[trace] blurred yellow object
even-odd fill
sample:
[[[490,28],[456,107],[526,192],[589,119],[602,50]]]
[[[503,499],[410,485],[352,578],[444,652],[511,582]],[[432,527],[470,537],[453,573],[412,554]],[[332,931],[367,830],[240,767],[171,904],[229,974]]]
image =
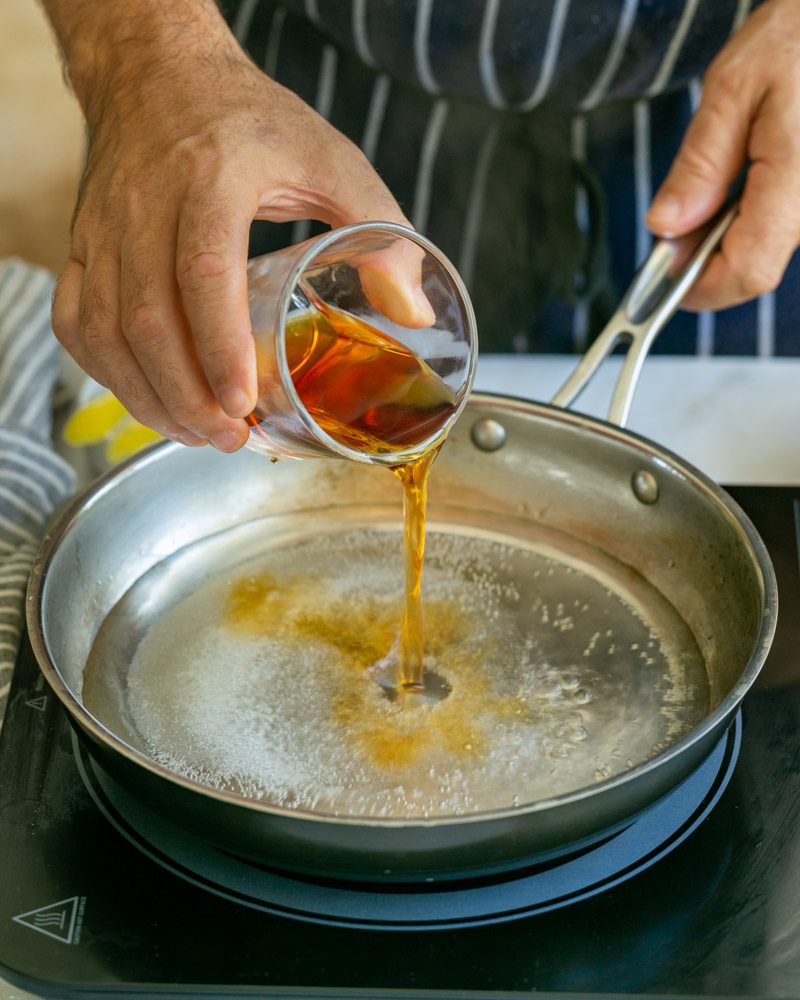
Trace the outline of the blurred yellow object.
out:
[[[132,418],[128,418],[120,429],[115,432],[107,443],[105,449],[106,457],[109,463],[114,464],[134,454],[148,445],[162,439],[162,435]]]
[[[135,420],[112,393],[103,391],[78,407],[66,422],[63,431],[63,439],[70,447],[86,447],[105,443],[105,459],[110,464],[115,464],[161,438],[159,433]]]
[[[103,392],[77,408],[67,421],[63,431],[63,440],[70,446],[79,447],[97,444],[106,439],[117,424],[128,416],[127,411],[115,396],[109,392]]]

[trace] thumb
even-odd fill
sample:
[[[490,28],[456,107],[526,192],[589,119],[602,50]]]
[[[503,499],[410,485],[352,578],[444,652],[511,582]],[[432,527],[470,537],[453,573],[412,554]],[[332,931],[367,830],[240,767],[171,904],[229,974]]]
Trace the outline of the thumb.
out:
[[[425,255],[423,248],[407,239],[398,239],[384,249],[361,256],[358,268],[362,288],[366,297],[374,307],[399,325],[412,328],[431,327],[436,321],[436,314],[422,288],[422,265]]]
[[[382,179],[364,154],[355,144],[314,114],[312,119],[319,136],[315,158],[296,159],[284,167],[287,176],[300,178],[299,182],[288,184],[290,196],[285,198],[286,185],[275,168],[275,160],[271,165],[273,185],[283,196],[262,202],[255,217],[275,221],[288,221],[314,218],[335,228],[370,221],[395,223],[413,228]],[[423,329],[435,322],[435,313],[422,289],[422,266],[424,251],[409,240],[395,239],[384,249],[362,254],[357,265],[364,295],[377,310],[399,325]],[[324,148],[326,156],[319,156],[319,148]]]
[[[432,327],[436,320],[436,314],[422,288],[422,266],[426,251],[410,240],[399,237],[392,240],[385,248],[360,255],[357,266],[364,294],[371,304],[380,312],[399,325],[412,328]],[[361,176],[354,184],[352,174],[348,182],[337,187],[338,196],[326,220],[335,226],[364,221],[392,222],[413,228],[383,181],[368,161],[358,152],[360,161],[350,165]]]
[[[711,72],[707,75],[702,99],[685,135],[683,142],[668,174],[657,193],[646,215],[647,226],[658,236],[677,236],[690,231],[708,220],[724,203],[730,186],[742,167],[747,153],[748,137],[756,103],[742,88],[738,89],[720,75]]]

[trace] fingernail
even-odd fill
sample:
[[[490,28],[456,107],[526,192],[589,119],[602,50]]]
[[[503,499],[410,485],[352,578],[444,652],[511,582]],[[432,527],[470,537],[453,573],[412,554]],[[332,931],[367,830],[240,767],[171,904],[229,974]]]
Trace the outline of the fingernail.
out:
[[[237,386],[226,386],[221,390],[219,398],[222,407],[228,416],[235,418],[242,418],[247,416],[253,409],[252,403],[247,393],[241,388]]]
[[[219,450],[225,452],[229,452],[237,450],[243,443],[243,439],[241,435],[234,431],[222,431],[211,436],[210,440],[212,445]]]

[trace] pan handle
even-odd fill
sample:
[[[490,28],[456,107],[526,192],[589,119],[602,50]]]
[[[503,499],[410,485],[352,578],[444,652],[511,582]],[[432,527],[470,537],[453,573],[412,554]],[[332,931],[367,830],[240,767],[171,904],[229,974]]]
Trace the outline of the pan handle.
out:
[[[656,336],[678,308],[683,298],[697,278],[738,212],[739,200],[727,206],[705,225],[681,237],[658,239],[608,323],[587,351],[571,375],[552,399],[552,405],[568,407],[582,391],[605,359],[619,343],[628,344],[628,349],[623,366],[614,388],[607,419],[621,427],[625,426],[643,363]]]

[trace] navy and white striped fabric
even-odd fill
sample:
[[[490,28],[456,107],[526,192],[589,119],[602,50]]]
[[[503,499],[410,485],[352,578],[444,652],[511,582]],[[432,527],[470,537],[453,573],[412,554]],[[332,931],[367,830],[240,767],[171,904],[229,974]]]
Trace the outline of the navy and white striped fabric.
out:
[[[49,513],[74,487],[74,472],[51,448],[51,418],[59,349],[51,330],[50,313],[53,280],[48,271],[12,260],[0,261],[0,726],[23,623],[24,597],[27,579]]]
[[[235,33],[257,64],[308,102],[365,150],[415,226],[436,241],[461,270],[475,302],[483,350],[580,351],[599,330],[651,244],[643,213],[673,159],[700,94],[699,78],[717,51],[752,11],[747,0],[231,0],[223,5]],[[656,353],[800,355],[800,258],[796,255],[779,290],[752,303],[716,314],[679,314],[659,338]],[[258,254],[301,239],[318,228],[303,222],[290,225],[255,224],[250,251]]]

